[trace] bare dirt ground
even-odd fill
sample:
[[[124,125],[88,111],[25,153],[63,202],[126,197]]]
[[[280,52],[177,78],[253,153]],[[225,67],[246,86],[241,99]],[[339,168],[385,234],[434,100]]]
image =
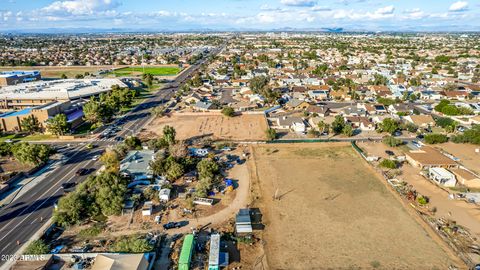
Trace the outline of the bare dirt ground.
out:
[[[375,174],[354,151],[349,144],[340,143],[324,144],[262,145],[255,148],[254,154],[261,191],[261,198],[254,204],[262,210],[266,227],[264,235],[266,255],[270,269],[369,269],[373,268],[388,269],[445,269],[457,259],[450,258],[446,251],[429,236],[426,230],[412,217]],[[280,199],[274,201],[275,192]]]
[[[480,174],[480,152],[478,153],[475,152],[476,149],[480,149],[480,146],[471,144],[458,144],[450,142],[436,146],[436,148],[440,149],[460,159],[458,162],[471,170],[472,170],[478,174]]]
[[[12,178],[12,173],[17,172],[26,172],[32,169],[34,167],[32,166],[23,164],[12,158],[0,158],[0,183],[4,182],[2,181],[4,180],[8,180],[11,176]]]
[[[421,194],[429,198],[429,208],[437,207],[436,217],[443,217],[447,219],[455,220],[459,224],[469,229],[471,233],[480,236],[480,214],[476,205],[468,203],[464,201],[452,200],[448,198],[448,192],[437,186],[420,175],[420,169],[406,163],[400,168],[401,174],[397,178],[410,184]],[[395,155],[404,155],[403,151],[397,147],[395,148],[389,147],[380,142],[362,142],[357,145],[369,154],[385,158],[389,157],[384,150],[389,150],[395,153]],[[455,152],[464,164],[468,166],[467,163],[475,163],[473,160],[474,151],[469,152],[465,150],[466,145],[460,144],[453,144],[449,147],[447,152],[451,153]]]
[[[145,130],[161,135],[164,126],[169,125],[175,128],[176,132],[177,138],[182,140],[200,136],[210,136],[214,139],[234,140],[239,141],[262,140],[266,140],[265,132],[268,127],[264,115],[242,115],[229,118],[220,114],[216,115],[211,113],[207,115],[203,113],[190,113],[186,115],[175,114],[169,117],[156,118]]]

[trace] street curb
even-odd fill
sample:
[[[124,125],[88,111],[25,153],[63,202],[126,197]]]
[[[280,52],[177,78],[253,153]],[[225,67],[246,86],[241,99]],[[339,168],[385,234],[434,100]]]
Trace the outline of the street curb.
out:
[[[43,226],[27,241],[23,244],[21,246],[16,252],[14,255],[15,260],[8,260],[4,265],[0,267],[0,270],[8,270],[21,256],[25,250],[34,240],[38,240],[44,233],[47,229],[49,227],[53,224],[53,218],[48,219]]]

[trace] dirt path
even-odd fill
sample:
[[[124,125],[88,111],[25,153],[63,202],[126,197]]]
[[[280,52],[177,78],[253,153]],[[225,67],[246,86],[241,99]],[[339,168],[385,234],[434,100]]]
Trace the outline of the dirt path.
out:
[[[249,201],[250,180],[248,168],[247,163],[251,162],[249,159],[247,162],[241,165],[238,165],[231,169],[231,170],[227,176],[234,179],[238,179],[238,183],[239,185],[236,191],[236,196],[233,200],[227,207],[216,213],[212,215],[195,219],[189,219],[189,225],[181,228],[168,230],[169,234],[190,232],[192,228],[199,227],[197,226],[214,225],[219,224],[224,222],[232,217],[237,213],[239,209],[246,207]]]

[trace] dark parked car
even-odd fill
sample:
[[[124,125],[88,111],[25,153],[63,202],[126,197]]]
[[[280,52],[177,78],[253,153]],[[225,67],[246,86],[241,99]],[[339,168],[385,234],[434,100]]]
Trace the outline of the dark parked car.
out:
[[[75,174],[78,176],[84,175],[88,173],[89,171],[88,169],[84,168],[79,168],[81,169],[77,170]]]
[[[390,156],[394,156],[395,155],[393,151],[389,150],[386,150],[385,153]]]

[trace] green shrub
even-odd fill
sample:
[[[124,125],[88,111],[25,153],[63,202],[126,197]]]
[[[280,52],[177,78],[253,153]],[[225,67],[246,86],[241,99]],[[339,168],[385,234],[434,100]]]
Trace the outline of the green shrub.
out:
[[[223,108],[221,112],[222,112],[222,114],[228,117],[233,117],[235,114],[235,112],[233,108],[231,107],[226,107],[224,108]]]
[[[43,240],[39,239],[40,240],[35,240],[30,243],[26,249],[24,253],[30,255],[38,255],[45,254],[49,253],[49,247]]]
[[[271,140],[275,140],[277,136],[277,134],[275,130],[271,128],[268,128],[266,131],[267,139],[271,141]]]
[[[383,143],[391,147],[396,147],[403,144],[403,141],[400,140],[395,138],[392,136],[387,136],[383,139]]]
[[[427,197],[423,196],[422,197],[421,195],[417,197],[417,201],[420,205],[424,205],[428,204],[429,200]]]
[[[153,248],[153,246],[149,244],[147,240],[143,238],[139,238],[135,235],[131,235],[133,236],[126,236],[120,237],[122,238],[115,242],[112,249],[113,252],[130,253],[142,253],[151,251]]]
[[[448,137],[446,135],[442,134],[429,134],[425,135],[424,139],[426,143],[431,144],[443,143],[448,141]]]
[[[480,125],[473,125],[471,129],[467,130],[462,134],[454,137],[452,139],[453,142],[458,143],[469,143],[473,144],[480,145]]]
[[[388,159],[384,159],[380,162],[380,166],[385,168],[392,169],[398,168],[397,167],[397,162],[393,160]]]
[[[83,229],[79,231],[78,236],[85,238],[87,238],[94,237],[98,235],[104,230],[105,226],[105,224],[103,223],[97,223],[90,227]]]

